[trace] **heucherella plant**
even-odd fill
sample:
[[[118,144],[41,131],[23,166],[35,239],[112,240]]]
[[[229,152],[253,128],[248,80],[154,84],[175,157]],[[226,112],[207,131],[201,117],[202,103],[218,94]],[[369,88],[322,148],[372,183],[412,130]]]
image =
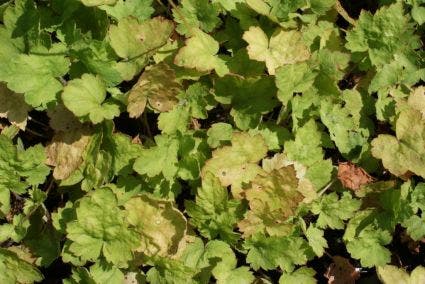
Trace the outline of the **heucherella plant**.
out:
[[[88,283],[92,284],[161,283],[346,283],[378,281],[385,283],[425,283],[424,253],[425,233],[425,58],[423,49],[425,0],[346,1],[336,0],[2,0],[0,10],[0,283]]]

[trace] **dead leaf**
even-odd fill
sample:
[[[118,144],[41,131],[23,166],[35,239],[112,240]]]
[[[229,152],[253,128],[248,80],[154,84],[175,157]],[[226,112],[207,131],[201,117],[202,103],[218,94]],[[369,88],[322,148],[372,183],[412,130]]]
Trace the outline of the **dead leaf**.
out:
[[[349,260],[343,257],[339,256],[332,256],[333,262],[328,268],[324,275],[328,280],[328,284],[354,284],[356,280],[360,278],[360,273],[356,269],[349,261]]]
[[[32,108],[26,103],[22,94],[15,93],[7,88],[5,84],[0,83],[0,118],[7,118],[11,124],[15,125],[24,131],[27,123],[28,113]]]
[[[355,165],[350,162],[342,162],[344,163],[339,163],[338,168],[338,178],[341,182],[344,187],[354,190],[359,190],[362,185],[367,184],[375,180],[364,170],[362,168]]]

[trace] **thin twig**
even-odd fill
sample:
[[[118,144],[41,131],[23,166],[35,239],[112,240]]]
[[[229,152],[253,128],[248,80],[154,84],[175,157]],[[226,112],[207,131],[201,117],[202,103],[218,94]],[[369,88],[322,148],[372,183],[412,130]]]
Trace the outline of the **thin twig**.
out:
[[[145,127],[149,138],[151,139],[153,138],[152,135],[149,125],[146,112],[143,112],[143,116],[142,121]]]
[[[335,2],[335,6],[334,6],[339,15],[340,15],[349,23],[354,26],[356,25],[356,20],[351,17],[347,12],[342,5],[339,0],[338,0]]]

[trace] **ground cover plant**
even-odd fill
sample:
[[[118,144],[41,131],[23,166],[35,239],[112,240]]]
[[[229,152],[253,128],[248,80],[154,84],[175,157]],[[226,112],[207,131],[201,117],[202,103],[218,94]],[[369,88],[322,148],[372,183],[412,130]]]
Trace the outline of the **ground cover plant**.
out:
[[[0,11],[0,283],[356,283],[425,283],[425,130],[424,41],[425,0],[338,1],[332,0],[187,0],[178,1],[144,0],[1,0]]]

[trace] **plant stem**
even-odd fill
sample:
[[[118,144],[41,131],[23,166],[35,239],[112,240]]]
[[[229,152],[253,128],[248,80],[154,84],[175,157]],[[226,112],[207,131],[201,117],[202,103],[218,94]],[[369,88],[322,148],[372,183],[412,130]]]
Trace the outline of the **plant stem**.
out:
[[[335,2],[335,6],[334,6],[339,15],[343,18],[349,23],[354,26],[355,24],[356,26],[356,20],[351,17],[347,12],[342,5],[339,0],[338,0]]]

